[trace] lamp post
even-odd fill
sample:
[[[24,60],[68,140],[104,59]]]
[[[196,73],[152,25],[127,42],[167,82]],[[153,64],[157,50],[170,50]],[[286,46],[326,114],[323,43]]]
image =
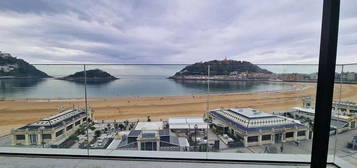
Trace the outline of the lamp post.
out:
[[[196,152],[197,144],[197,131],[198,127],[196,123],[194,127],[195,131],[195,150]]]
[[[43,149],[44,147],[44,141],[43,138],[44,140],[43,132],[45,128],[46,127],[42,126],[40,127],[41,133],[41,144]]]

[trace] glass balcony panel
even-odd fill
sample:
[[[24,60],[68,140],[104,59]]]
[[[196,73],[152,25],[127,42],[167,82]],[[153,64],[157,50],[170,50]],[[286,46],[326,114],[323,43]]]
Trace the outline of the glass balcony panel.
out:
[[[203,120],[203,115],[206,110],[207,98],[207,81],[203,80],[195,81],[187,81],[174,78],[170,78],[185,67],[187,65],[87,65],[87,78],[88,104],[94,111],[94,122],[95,120],[93,139],[90,154],[106,152],[119,152],[127,150],[134,151],[201,151],[195,155],[199,155],[204,158],[207,148],[202,145],[205,141],[207,126]],[[92,70],[99,70],[106,73],[106,78],[99,78],[92,82],[90,76]],[[169,127],[173,122],[172,129]],[[206,128],[201,128],[203,124]]]
[[[338,68],[336,67],[339,71],[336,76],[335,83],[334,101],[333,104],[331,124],[331,134],[329,148],[329,154],[333,154],[335,161],[338,159],[349,162],[350,164],[357,165],[356,158],[355,159],[357,148],[357,133],[356,129],[357,113],[357,103],[356,94],[357,96],[356,88],[357,80],[356,76],[357,72],[357,64],[349,64],[347,65],[339,65]]]
[[[132,156],[143,155],[142,151],[162,151],[156,156],[163,157],[193,157],[211,159],[227,159],[233,156],[232,153],[267,154],[299,155],[301,161],[310,157],[317,74],[317,65],[256,65],[261,69],[258,73],[245,66],[230,67],[236,70],[226,74],[218,74],[214,64],[205,67],[200,75],[177,75],[187,65],[86,65],[86,73],[75,73],[84,71],[84,65],[34,65],[40,70],[46,73],[53,78],[1,79],[2,112],[3,118],[1,147],[16,147],[16,150],[28,148],[60,148],[81,149],[79,153],[93,155],[128,155]],[[351,163],[355,164],[353,141],[356,116],[350,108],[342,109],[342,104],[352,104],[356,102],[353,89],[356,82],[357,66],[353,65],[340,65],[336,67],[334,103],[335,108],[333,112],[329,150],[329,154]],[[87,92],[87,106],[88,116],[79,114],[81,122],[77,124],[78,118],[62,121],[63,129],[55,129],[51,131],[45,129],[37,129],[27,136],[22,136],[16,129],[52,116],[69,109],[80,109],[85,112],[85,88]],[[89,118],[94,121],[85,126],[83,117]],[[179,151],[183,154],[177,153],[166,154],[167,151]],[[60,137],[54,142],[50,142],[51,137]],[[268,118],[257,120],[256,116],[263,116]],[[349,123],[338,128],[340,122]],[[13,123],[8,120],[9,116],[13,119]],[[130,145],[131,136],[135,139]],[[137,138],[141,139],[139,147]],[[284,125],[295,124],[291,127]],[[74,124],[67,124],[68,120]],[[244,115],[233,116],[240,113]]]
[[[84,125],[86,116],[85,109],[84,94],[84,85],[76,82],[67,76],[79,71],[83,71],[83,65],[33,65],[38,70],[33,70],[31,75],[24,77],[3,77],[0,79],[1,111],[1,133],[0,147],[13,147],[19,150],[26,148],[78,148],[78,142],[87,138],[83,135],[77,136],[81,129],[83,133],[85,129]],[[85,76],[77,76],[83,80]]]
[[[210,126],[209,133],[209,139],[216,139],[219,147],[215,151],[226,153],[250,153],[296,155],[302,155],[308,158],[311,152],[312,136],[312,124],[314,115],[313,104],[316,91],[317,69],[317,65],[269,65],[263,64],[254,66],[242,63],[236,66],[226,67],[232,72],[224,74],[216,74],[217,70],[211,64],[210,83],[210,87],[212,95],[209,99],[209,110],[208,115]],[[213,95],[215,85],[222,85],[225,89]]]

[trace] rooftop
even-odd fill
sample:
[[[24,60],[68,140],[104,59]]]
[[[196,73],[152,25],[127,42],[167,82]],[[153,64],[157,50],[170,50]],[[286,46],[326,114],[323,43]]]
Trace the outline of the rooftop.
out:
[[[178,118],[169,118],[168,122],[169,124],[170,129],[194,129],[196,125],[198,129],[207,129],[208,126],[207,123],[204,122],[203,118],[196,117],[194,118],[185,118],[182,117]]]
[[[313,108],[311,108],[297,107],[292,108],[299,111],[301,111],[314,114],[315,113],[315,109]]]
[[[140,135],[141,131],[142,130],[133,130],[129,132],[128,137],[138,137]]]
[[[198,117],[186,118],[182,117],[179,117],[175,118],[169,118],[168,123],[171,124],[197,124],[204,123],[203,118]]]
[[[275,115],[263,112],[256,109],[250,108],[231,108],[233,109],[228,109],[228,111],[230,111],[242,116],[243,116],[250,119],[261,118],[266,118],[275,117]]]
[[[253,109],[247,108],[243,108],[242,110],[236,109],[227,109],[221,110],[223,109],[214,110],[210,111],[211,114],[219,118],[223,121],[229,123],[233,125],[240,130],[249,132],[250,131],[268,130],[275,129],[279,129],[299,127],[305,127],[300,122],[296,120],[290,119],[286,117],[270,114],[258,111],[259,110],[253,111]]]
[[[135,130],[162,130],[163,128],[163,122],[138,122],[135,128]]]
[[[333,105],[336,106],[336,105],[341,106],[345,106],[357,108],[357,103],[345,101],[346,102],[334,101],[333,100]]]
[[[81,109],[77,108],[79,109],[73,109],[67,110],[57,114],[40,120],[20,128],[21,129],[28,129],[26,128],[32,129],[36,129],[40,127],[51,128],[56,127],[59,125],[63,124],[63,122],[66,122],[73,119],[78,118],[81,114],[85,114],[85,111]]]

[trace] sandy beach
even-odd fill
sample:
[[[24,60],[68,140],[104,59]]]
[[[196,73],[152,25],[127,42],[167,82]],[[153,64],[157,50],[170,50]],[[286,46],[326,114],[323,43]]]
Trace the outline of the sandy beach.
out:
[[[88,102],[90,106],[95,110],[94,114],[95,120],[115,120],[120,121],[128,119],[133,121],[140,120],[146,120],[148,115],[154,120],[166,119],[170,117],[184,117],[203,116],[209,105],[209,109],[236,107],[250,107],[271,113],[289,110],[293,107],[302,105],[301,98],[305,96],[315,96],[316,88],[314,83],[288,83],[294,85],[292,89],[286,90],[268,92],[246,93],[215,94],[205,95],[173,96],[151,97],[124,97],[102,98],[90,98]],[[57,113],[60,106],[67,108],[78,105],[84,107],[84,99],[7,99],[0,102],[0,134],[6,133],[13,129],[33,122],[43,118]],[[357,102],[357,85],[347,84],[342,84],[341,100]],[[340,97],[339,84],[336,84],[334,97],[337,101]]]

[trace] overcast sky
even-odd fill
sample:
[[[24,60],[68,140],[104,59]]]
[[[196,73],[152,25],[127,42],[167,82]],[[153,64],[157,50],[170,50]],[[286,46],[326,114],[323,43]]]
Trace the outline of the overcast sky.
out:
[[[78,0],[0,0],[0,50],[11,54],[32,63],[167,63],[171,64],[180,63],[191,63],[216,59],[221,60],[225,58],[250,61],[254,63],[317,63],[319,48],[322,11],[322,0],[177,0]],[[342,0],[341,8],[340,31],[338,51],[338,63],[357,62],[357,0]]]

